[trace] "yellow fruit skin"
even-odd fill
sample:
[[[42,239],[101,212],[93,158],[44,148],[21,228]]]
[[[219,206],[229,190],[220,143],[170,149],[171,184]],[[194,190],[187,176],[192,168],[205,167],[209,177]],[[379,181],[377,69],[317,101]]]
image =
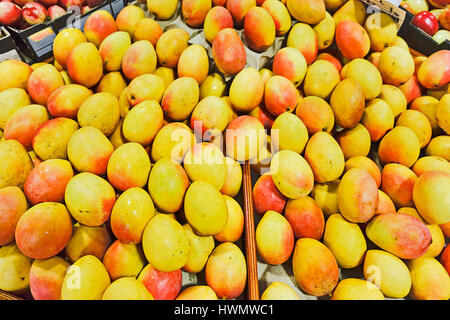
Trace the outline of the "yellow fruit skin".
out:
[[[71,263],[73,263],[83,256],[88,255],[96,256],[98,259],[102,260],[105,253],[111,243],[111,237],[105,226],[91,227],[81,225],[77,222],[74,226],[71,238],[65,249],[65,253]]]
[[[304,91],[307,96],[311,95],[318,96],[327,100],[340,80],[339,74],[335,66],[331,62],[324,60],[316,60],[313,64],[309,66],[304,80]]]
[[[275,23],[276,33],[277,36],[281,36],[288,32],[290,28],[292,23],[290,14],[286,7],[282,2],[274,0],[270,0],[262,3],[261,7],[267,10],[272,17]]]
[[[272,283],[266,288],[261,296],[261,300],[300,300],[300,298],[296,292],[289,286],[287,284],[280,282],[276,281]]]
[[[0,86],[0,92],[10,88],[16,88],[27,89],[27,81],[33,70],[29,65],[19,60],[6,60],[0,63],[0,76],[2,79],[2,83]]]
[[[9,292],[14,292],[21,293],[29,287],[29,276],[32,263],[32,260],[20,252],[15,243],[11,243],[0,248],[0,289]]]
[[[394,115],[391,109],[387,103],[381,99],[375,98],[366,104],[362,118],[361,122],[366,128],[369,131],[372,141],[378,141],[384,136],[387,131],[391,130],[394,126]]]
[[[197,273],[202,271],[206,264],[209,256],[213,250],[215,246],[214,239],[212,236],[202,237],[195,234],[192,228],[188,223],[183,226],[187,237],[189,241],[190,250],[189,251],[189,257],[186,263],[183,267],[183,271],[184,270],[191,273]]]
[[[313,28],[317,36],[318,40],[318,49],[321,50],[328,48],[333,42],[336,27],[335,22],[332,16],[327,12],[325,18],[316,25]]]
[[[104,75],[100,81],[97,86],[96,92],[108,92],[112,94],[117,98],[119,98],[124,89],[126,89],[127,85],[121,73],[117,71],[113,72],[111,72]]]
[[[341,148],[344,155],[345,159],[349,159],[356,156],[366,156],[369,154],[371,146],[371,141],[369,132],[362,124],[358,123],[354,128],[344,130],[337,135],[336,138]]]
[[[433,138],[428,145],[425,151],[426,155],[431,156],[438,156],[449,161],[450,161],[450,136],[449,136],[441,135],[443,136],[438,136]]]
[[[286,5],[291,15],[298,21],[310,24],[316,24],[323,20],[325,17],[326,12],[325,8],[325,4],[323,0],[311,0],[305,1],[287,0]]]
[[[331,300],[384,300],[384,296],[382,292],[373,284],[365,280],[352,278],[348,278],[340,281],[332,295]]]
[[[378,150],[378,155],[381,163],[384,164],[394,162],[402,164],[409,168],[415,163],[419,156],[420,152],[420,142],[415,133],[410,128],[402,126],[396,126],[381,139]]]
[[[103,74],[103,61],[95,45],[89,42],[82,42],[75,47],[69,54],[67,62],[67,70],[70,77],[74,82],[89,88],[97,84],[100,80]]]
[[[411,168],[415,174],[419,177],[420,176],[424,173],[430,171],[436,171],[434,170],[443,171],[449,173],[450,173],[450,164],[448,161],[441,157],[435,156],[426,156],[419,158],[416,162]]]
[[[177,65],[178,77],[192,77],[197,81],[199,85],[205,80],[208,74],[209,70],[209,60],[206,50],[202,46],[198,45],[189,45],[181,54]]]
[[[199,100],[199,87],[197,81],[189,77],[181,77],[172,82],[167,88],[162,99],[161,105],[165,115],[171,119],[177,121],[182,121],[187,119],[192,112]]]
[[[405,263],[397,257],[387,252],[380,250],[368,250],[365,257],[363,271],[364,269],[364,276],[366,280],[373,283],[378,286],[384,295],[391,298],[403,298],[410,292],[411,284],[411,276]]]
[[[146,260],[141,246],[134,244],[126,244],[116,240],[108,249],[105,254],[102,261],[110,276],[111,280],[115,280],[122,277],[137,277],[146,264]]]
[[[223,195],[225,199],[227,205],[228,211],[228,220],[226,225],[224,229],[220,232],[214,235],[214,239],[220,242],[235,242],[239,240],[242,234],[244,227],[244,214],[240,205],[236,200],[229,196]]]
[[[208,96],[215,96],[222,97],[224,93],[226,86],[223,79],[220,75],[216,73],[212,73],[207,76],[200,86],[200,99],[202,99]]]
[[[197,180],[192,183],[188,189],[185,196],[184,207],[185,215],[188,222],[192,227],[195,232],[199,235],[205,236],[214,235],[222,231],[225,227],[228,220],[228,211],[226,201],[215,187],[205,181]]]
[[[132,277],[123,277],[112,282],[106,289],[102,296],[102,300],[154,300],[151,294],[141,282]]]
[[[171,18],[174,14],[176,10],[178,1],[174,0],[165,1],[159,0],[147,0],[147,5],[150,12],[156,15],[157,19],[162,20],[166,20]]]
[[[175,68],[182,53],[188,46],[189,34],[185,30],[178,28],[174,28],[163,33],[159,39],[156,45],[156,51],[158,62],[163,66],[171,68]]]
[[[99,53],[102,58],[105,71],[120,71],[122,63],[122,59],[124,55],[127,50],[131,45],[131,41],[129,33],[123,31],[119,31],[109,35],[109,36],[104,39],[99,48]]]
[[[262,100],[264,91],[264,86],[263,81],[261,76],[257,70],[253,68],[243,68],[235,77],[232,82],[229,93],[230,100],[235,110],[244,112],[248,112],[252,110],[258,106]]]
[[[86,255],[78,260],[69,267],[64,279],[61,291],[61,300],[100,300],[105,290],[109,285],[111,281],[108,273],[102,262],[92,255]]]
[[[384,49],[381,54],[378,65],[378,69],[379,69],[383,79],[383,82],[389,84],[397,86],[401,85],[408,81],[414,73],[414,62],[411,54],[405,50],[402,49],[396,46],[392,46]]]
[[[340,177],[344,169],[345,160],[343,152],[336,141],[329,133],[323,132],[317,132],[309,140],[305,150],[305,158],[309,165],[310,165],[313,172],[315,181],[321,183],[333,181]]]
[[[226,157],[227,172],[225,182],[221,190],[220,190],[222,194],[227,195],[231,197],[235,197],[241,189],[242,181],[242,169],[239,163],[233,159]]]
[[[348,222],[339,214],[333,214],[328,219],[326,223],[323,241],[326,246],[332,251],[340,267],[345,268],[353,268],[359,265],[363,262],[364,257],[367,247],[366,241],[360,228],[357,224]]]
[[[394,117],[396,117],[406,110],[407,102],[406,98],[401,90],[396,87],[391,85],[383,84],[380,95],[377,97],[387,102],[394,114]]]
[[[371,100],[375,98],[381,93],[383,81],[382,82],[382,77],[379,71],[373,64],[366,60],[359,58],[357,58],[348,63],[343,78],[347,79],[351,79],[357,82],[361,85],[366,101]]]
[[[366,19],[364,26],[368,34],[370,39],[371,49],[378,52],[382,51],[384,48],[389,46],[395,41],[397,34],[397,27],[395,23],[392,18],[388,15],[382,12],[378,12],[371,15]]]
[[[155,74],[145,74],[137,77],[132,80],[128,86],[126,90],[126,99],[130,105],[134,106],[146,100],[155,100],[159,104],[166,88],[166,87],[162,78]]]
[[[271,140],[273,147],[277,150],[290,150],[294,151],[298,153],[302,153],[305,147],[308,140],[308,132],[306,127],[300,118],[293,114],[288,112],[284,112],[277,117],[273,123],[271,130]]]
[[[33,163],[25,148],[16,140],[0,140],[0,188],[11,186],[17,186],[23,189],[25,181],[28,175],[33,168]]]
[[[180,292],[181,293],[177,296],[176,300],[217,300],[217,296],[215,292],[208,286],[192,286],[187,288]]]
[[[446,93],[448,94],[443,95],[441,98],[437,107],[436,113],[436,117],[439,127],[440,127],[448,134],[450,134],[450,94]]]
[[[445,245],[445,238],[443,233],[441,229],[438,224],[434,224],[432,225],[428,224],[426,225],[429,230],[431,234],[432,240],[430,245],[427,251],[424,255],[424,256],[433,257],[437,257],[442,251]]]
[[[155,137],[152,145],[151,156],[155,162],[163,157],[167,157],[179,163],[181,163],[186,153],[195,143],[195,138],[191,130],[186,124],[179,122],[172,122],[162,127]]]
[[[60,300],[61,290],[62,284],[67,270],[70,265],[66,260],[58,256],[55,256],[51,258],[42,260],[38,259],[34,260],[30,272],[30,290],[35,300]]]
[[[333,17],[335,21],[336,25],[341,21],[348,20],[356,22],[362,25],[364,22],[366,15],[366,10],[364,6],[360,1],[354,0],[350,0],[345,3],[334,13]]]
[[[139,40],[128,47],[122,59],[122,71],[126,77],[131,80],[141,75],[154,73],[157,65],[157,55],[155,50],[151,42],[147,40]]]
[[[25,90],[20,88],[10,88],[4,90],[0,92],[0,129],[4,129],[8,119],[12,116],[14,112],[18,110],[22,107],[29,105],[31,102],[30,98]]]
[[[311,195],[322,210],[324,214],[328,216],[334,213],[339,213],[338,198],[337,192],[340,181],[339,179],[329,183],[323,184],[315,183],[314,187],[311,193]]]
[[[145,228],[142,241],[142,245],[145,256],[149,262],[151,264],[160,271],[167,272],[175,271],[185,265],[188,260],[190,248],[189,241],[182,226],[175,220],[163,214],[158,214],[151,219]]]
[[[450,300],[450,276],[436,258],[426,257],[420,257],[420,258],[408,261],[407,264],[411,274],[412,284],[411,293],[414,299],[421,300]]]

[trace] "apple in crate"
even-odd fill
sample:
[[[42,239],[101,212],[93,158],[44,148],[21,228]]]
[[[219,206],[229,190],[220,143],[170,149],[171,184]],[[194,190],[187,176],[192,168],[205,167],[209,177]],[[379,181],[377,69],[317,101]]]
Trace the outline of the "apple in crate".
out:
[[[13,26],[17,25],[20,21],[21,19],[22,11],[18,6],[11,2],[2,1],[1,3],[0,1],[0,24],[9,26]]]
[[[76,6],[80,8],[81,9],[85,3],[85,1],[83,0],[59,0],[59,4],[64,8],[67,10],[69,8],[73,6]]]
[[[439,26],[438,21],[434,15],[431,12],[427,11],[421,11],[415,15],[412,21],[412,24],[419,28],[431,36],[432,36],[439,30]]]
[[[48,8],[48,16],[49,16],[51,20],[53,20],[62,16],[67,12],[61,7],[57,5],[53,5]]]
[[[91,10],[92,8],[86,5],[84,5],[81,10],[81,14],[83,14]]]
[[[28,24],[33,25],[37,24],[42,23],[46,20],[47,16],[47,11],[45,7],[39,3],[35,2],[29,2],[24,5],[22,9],[22,14],[24,19]]]

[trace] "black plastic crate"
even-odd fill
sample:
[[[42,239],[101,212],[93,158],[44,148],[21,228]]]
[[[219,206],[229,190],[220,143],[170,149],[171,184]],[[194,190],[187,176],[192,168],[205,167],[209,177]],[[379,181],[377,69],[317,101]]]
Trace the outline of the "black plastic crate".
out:
[[[77,28],[83,30],[85,22],[92,13],[98,10],[105,10],[112,14],[115,18],[125,5],[126,0],[109,0],[98,6],[83,14],[79,15],[75,12],[69,12],[62,16],[54,20],[32,26],[24,30],[19,30],[11,27],[7,27],[19,47],[20,50],[23,50],[26,55],[30,57],[33,62],[41,62],[53,57],[53,42],[58,32],[63,29],[69,27]]]
[[[4,27],[0,27],[0,62],[10,59],[23,60],[15,43],[7,29]]]

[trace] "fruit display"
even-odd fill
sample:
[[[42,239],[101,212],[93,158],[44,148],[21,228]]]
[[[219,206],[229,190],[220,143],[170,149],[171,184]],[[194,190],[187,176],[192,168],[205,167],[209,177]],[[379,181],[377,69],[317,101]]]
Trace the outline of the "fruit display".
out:
[[[32,64],[10,59],[0,64],[0,291],[35,300],[201,300],[234,299],[297,300],[323,298],[334,300],[450,299],[449,253],[450,217],[450,50],[440,50],[428,56],[411,54],[407,43],[398,36],[395,21],[385,13],[368,13],[358,0],[336,2],[319,0],[214,0],[151,1],[127,5],[115,18],[103,9],[89,15],[82,30],[66,27],[55,36],[52,61]],[[254,256],[248,256],[248,220],[254,208]],[[253,284],[256,258],[262,286],[256,296],[244,296]],[[270,278],[271,270],[284,270],[286,277]],[[255,57],[270,56],[269,63],[261,67]],[[193,43],[193,36],[201,35],[204,44]]]

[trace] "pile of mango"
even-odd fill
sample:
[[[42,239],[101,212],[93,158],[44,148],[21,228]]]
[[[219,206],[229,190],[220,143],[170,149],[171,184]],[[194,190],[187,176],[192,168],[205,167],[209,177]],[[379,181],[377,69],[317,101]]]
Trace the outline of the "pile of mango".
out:
[[[233,299],[243,295],[247,280],[246,260],[238,244],[244,230],[244,213],[236,198],[240,193],[243,175],[240,163],[249,160],[257,180],[253,188],[254,211],[262,217],[256,227],[256,246],[259,257],[270,265],[284,264],[291,258],[295,280],[304,294],[335,299],[375,299],[412,297],[418,299],[450,299],[450,250],[445,241],[450,235],[450,51],[439,51],[428,57],[413,57],[391,18],[383,13],[368,15],[359,1],[287,0],[182,0],[181,13],[188,26],[202,29],[211,46],[212,58],[203,46],[189,44],[190,34],[182,28],[162,29],[158,21],[172,18],[176,13],[177,0],[148,0],[147,7],[156,19],[148,18],[141,7],[129,5],[114,19],[107,11],[96,11],[89,16],[82,31],[72,28],[63,29],[56,37],[53,45],[54,61],[31,65],[15,60],[0,62],[0,290],[37,299]],[[276,36],[286,36],[286,45],[276,53],[270,64],[260,70],[247,66],[246,46],[257,53],[272,47]],[[294,288],[276,281],[263,291],[261,299],[300,299]],[[198,275],[205,282],[182,288],[182,271]],[[341,279],[339,269],[362,268],[361,278]],[[242,39],[236,30],[244,30]]]

